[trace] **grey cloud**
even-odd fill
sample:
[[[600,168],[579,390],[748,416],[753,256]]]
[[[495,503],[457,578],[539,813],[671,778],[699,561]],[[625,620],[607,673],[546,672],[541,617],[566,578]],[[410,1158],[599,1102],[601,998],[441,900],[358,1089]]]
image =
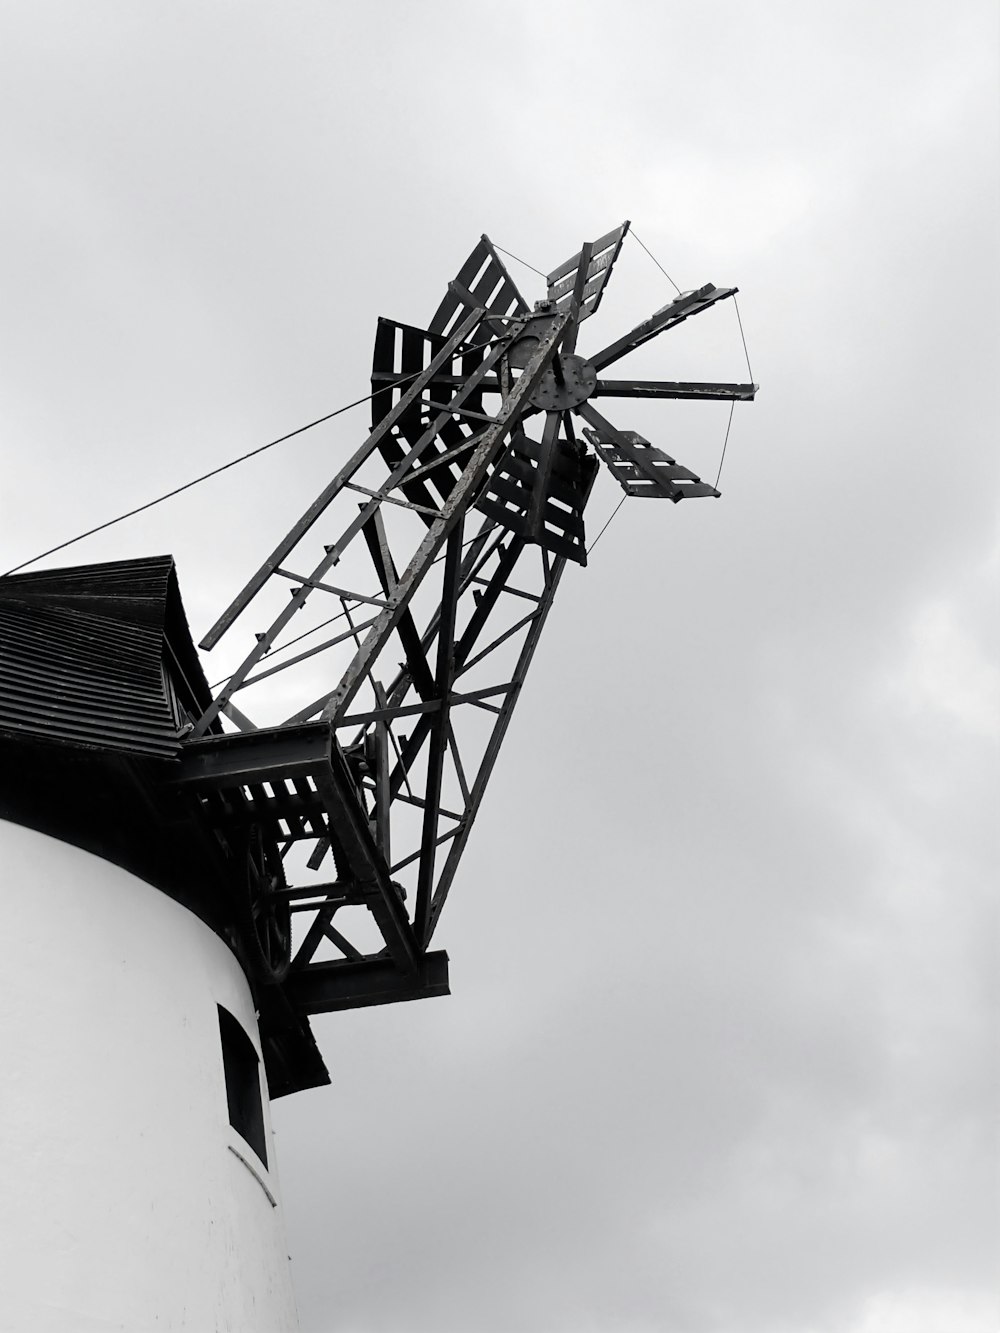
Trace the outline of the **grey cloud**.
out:
[[[623,5],[156,6],[44,4],[1,8],[0,149],[10,190],[0,227],[5,452],[0,521],[3,567],[364,392],[376,315],[421,322],[481,230],[543,268],[626,215],[677,281],[736,281],[760,399],[735,413],[719,503],[623,506],[585,571],[569,570],[438,936],[452,956],[453,997],[319,1021],[334,1087],[275,1105],[279,1158],[304,1330],[397,1333],[986,1333],[996,1235],[995,754],[986,726],[996,590],[996,42],[992,5],[712,5],[661,7]],[[207,622],[364,430],[363,411],[74,550],[82,561],[173,549],[196,628]],[[635,357],[636,373],[743,376],[739,331],[730,311]],[[624,420],[714,476],[726,420],[657,406]],[[671,291],[646,255],[629,248],[590,339],[649,314]],[[593,499],[593,531],[618,501],[604,482]]]

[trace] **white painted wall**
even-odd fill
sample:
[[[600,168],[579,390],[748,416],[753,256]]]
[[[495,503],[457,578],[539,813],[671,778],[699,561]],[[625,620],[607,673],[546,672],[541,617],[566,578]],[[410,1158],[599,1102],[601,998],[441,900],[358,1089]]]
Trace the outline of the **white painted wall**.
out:
[[[235,1014],[260,1050],[249,988],[241,969],[225,945],[189,911],[124,870],[38,833],[0,821],[0,915],[4,940],[0,990],[0,1329],[14,1333],[82,1333],[150,1329],[279,1333],[297,1328],[262,1067],[269,1171],[229,1124],[216,1004]]]

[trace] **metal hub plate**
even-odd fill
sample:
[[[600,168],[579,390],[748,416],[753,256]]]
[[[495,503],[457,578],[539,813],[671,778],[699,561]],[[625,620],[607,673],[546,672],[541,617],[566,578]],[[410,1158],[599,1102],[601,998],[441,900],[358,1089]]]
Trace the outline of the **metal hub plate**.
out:
[[[573,408],[587,400],[593,394],[597,381],[597,373],[593,364],[578,355],[570,354],[559,357],[562,379],[561,384],[554,369],[550,367],[544,374],[529,401],[533,407],[544,410],[563,410]]]

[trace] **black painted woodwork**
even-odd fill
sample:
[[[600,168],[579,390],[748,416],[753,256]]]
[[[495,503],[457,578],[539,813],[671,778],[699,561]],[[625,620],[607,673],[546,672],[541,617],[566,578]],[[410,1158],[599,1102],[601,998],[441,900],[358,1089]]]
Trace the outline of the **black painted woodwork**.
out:
[[[736,294],[710,284],[678,296],[601,351],[577,354],[579,331],[597,310],[628,231],[627,222],[582,247],[547,276],[547,296],[530,311],[489,237],[482,237],[451,283],[428,328],[379,319],[372,366],[371,431],[277,544],[200,642],[209,651],[253,605],[265,625],[247,632],[244,661],[211,692],[187,627],[170,556],[0,578],[0,816],[27,824],[123,865],[197,913],[235,951],[254,990],[270,1094],[276,1096],[329,1081],[308,1022],[313,1013],[448,994],[448,958],[430,945],[567,563],[587,564],[585,510],[601,461],[628,495],[674,500],[719,494],[655,443],[612,424],[594,406],[593,398],[751,400],[756,384],[604,379],[600,373],[647,342]],[[275,724],[258,725],[246,713],[267,690],[244,691],[279,672],[289,672],[275,698],[296,710]],[[380,940],[361,949],[354,921]]]
[[[230,1124],[253,1150],[266,1168],[268,1163],[265,1126],[261,1093],[258,1055],[251,1039],[234,1015],[222,1005],[217,1005],[229,1118]]]

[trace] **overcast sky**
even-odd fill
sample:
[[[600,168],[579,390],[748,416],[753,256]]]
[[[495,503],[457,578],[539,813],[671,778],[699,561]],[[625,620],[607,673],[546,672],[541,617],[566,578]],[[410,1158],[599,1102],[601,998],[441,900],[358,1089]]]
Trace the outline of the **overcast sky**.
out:
[[[452,997],[320,1018],[316,1027],[334,1084],[275,1105],[278,1153],[303,1330],[362,1333],[995,1333],[997,1216],[995,812],[1000,705],[997,659],[997,7],[988,0],[534,3],[178,3],[0,3],[0,354],[0,563],[4,568],[366,392],[376,316],[423,324],[481,232],[545,271],[625,217],[681,287],[737,284],[759,401],[736,407],[719,502],[626,503],[584,569],[568,570],[436,941],[452,955]],[[174,552],[193,628],[200,633],[364,433],[364,409],[46,562],[51,565]],[[622,363],[647,377],[740,379],[746,370],[731,302]],[[714,478],[728,407],[663,403],[608,412]],[[593,350],[667,301],[673,290],[642,250],[629,242],[580,351]],[[617,502],[605,477],[587,515],[592,534]],[[511,262],[530,299],[539,282]]]

